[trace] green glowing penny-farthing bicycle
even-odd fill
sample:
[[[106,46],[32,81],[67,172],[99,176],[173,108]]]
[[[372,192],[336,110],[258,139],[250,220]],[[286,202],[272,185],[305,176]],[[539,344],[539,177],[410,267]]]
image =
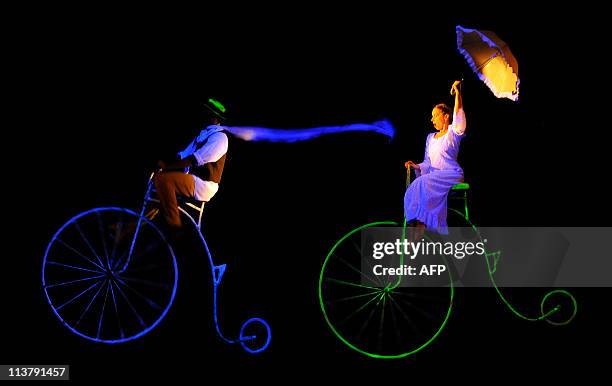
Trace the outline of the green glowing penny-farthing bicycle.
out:
[[[335,336],[351,349],[373,358],[386,359],[403,358],[419,352],[432,343],[442,332],[447,324],[452,310],[455,291],[452,265],[442,256],[437,257],[440,263],[448,267],[435,285],[410,285],[411,277],[401,276],[390,278],[373,274],[373,259],[364,258],[368,251],[362,255],[361,246],[362,231],[368,228],[389,227],[399,227],[398,223],[391,221],[369,223],[354,229],[337,241],[326,257],[320,273],[318,291],[320,306],[325,320]],[[577,302],[570,292],[562,289],[551,290],[544,295],[536,315],[529,316],[511,303],[495,282],[494,276],[499,252],[487,252],[485,262],[492,285],[502,302],[515,316],[528,321],[545,321],[551,325],[560,326],[570,323],[577,314]],[[471,238],[476,241],[483,241],[479,230],[457,210],[449,208],[449,215],[455,215],[464,219]],[[399,266],[409,261],[402,255]],[[402,238],[408,233],[404,224]]]
[[[373,251],[362,252],[361,236],[364,229],[379,227],[401,227],[398,223],[391,221],[369,223],[354,229],[337,241],[326,257],[319,276],[318,294],[320,305],[325,321],[337,338],[350,348],[369,357],[384,359],[403,358],[417,353],[431,344],[443,332],[451,314],[455,292],[452,266],[444,256],[438,256],[438,262],[449,268],[437,278],[437,283],[419,286],[406,281],[415,280],[408,276],[389,277],[373,275],[374,259],[363,258]],[[492,285],[502,301],[512,313],[522,319],[530,321],[545,321],[553,325],[566,325],[575,317],[577,309],[576,299],[568,292],[560,289],[550,291],[542,298],[537,315],[528,316],[510,303],[495,282],[494,275],[499,257],[499,252],[487,252],[485,262]],[[463,212],[449,207],[449,223],[454,222],[469,234],[463,236],[476,242],[483,240],[479,229],[468,219],[467,206]],[[402,228],[402,243],[408,232],[405,222]],[[408,257],[401,256],[399,266],[408,262]]]

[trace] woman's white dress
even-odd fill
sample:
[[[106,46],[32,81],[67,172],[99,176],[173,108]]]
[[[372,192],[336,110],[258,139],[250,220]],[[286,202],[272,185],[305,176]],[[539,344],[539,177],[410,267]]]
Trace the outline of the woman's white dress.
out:
[[[448,234],[446,219],[447,215],[447,199],[450,189],[456,184],[463,181],[463,171],[457,161],[460,143],[465,134],[465,116],[462,110],[459,110],[445,134],[439,138],[435,138],[435,133],[429,134],[426,141],[425,157],[423,162],[419,164],[421,170],[415,169],[417,178],[412,182],[405,193],[404,202],[405,215],[407,222],[416,219],[426,224],[426,230],[443,234]]]

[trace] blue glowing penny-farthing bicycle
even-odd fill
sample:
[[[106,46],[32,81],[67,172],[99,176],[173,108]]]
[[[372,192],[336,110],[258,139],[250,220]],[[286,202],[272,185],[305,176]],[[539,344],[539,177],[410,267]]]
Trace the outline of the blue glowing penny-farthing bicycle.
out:
[[[144,214],[148,204],[160,202],[152,195],[154,172],[149,179],[142,210],[138,213],[128,209],[115,207],[101,207],[82,212],[71,219],[56,232],[46,249],[43,262],[42,275],[43,290],[54,313],[70,331],[91,341],[111,344],[125,342],[142,337],[158,325],[168,312],[175,298],[178,279],[178,269],[175,254],[162,231]],[[215,265],[201,229],[201,224],[204,202],[184,200],[178,207],[195,227],[203,245],[210,263],[213,287],[213,313],[216,330],[222,340],[230,344],[240,343],[248,353],[260,353],[268,347],[271,337],[271,329],[267,322],[260,318],[250,318],[243,323],[238,338],[230,339],[223,335],[218,323],[217,291],[226,269],[226,264]],[[197,214],[197,219],[190,212]]]

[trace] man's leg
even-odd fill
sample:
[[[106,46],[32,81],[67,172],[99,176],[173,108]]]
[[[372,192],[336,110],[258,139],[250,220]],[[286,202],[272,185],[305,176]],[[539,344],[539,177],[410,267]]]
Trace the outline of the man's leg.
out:
[[[193,176],[180,172],[168,172],[164,173],[158,173],[155,177],[154,182],[160,201],[161,211],[168,225],[172,227],[181,227],[181,222],[176,195],[179,194],[188,197],[193,197],[195,190],[195,181]]]

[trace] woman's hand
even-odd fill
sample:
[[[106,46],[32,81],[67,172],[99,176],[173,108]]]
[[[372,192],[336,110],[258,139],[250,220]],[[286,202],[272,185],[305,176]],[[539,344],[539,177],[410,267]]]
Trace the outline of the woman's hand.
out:
[[[406,162],[405,165],[406,168],[411,167],[415,169],[420,170],[420,166],[409,160],[409,161]]]
[[[459,94],[460,92],[459,87],[461,83],[461,81],[457,80],[452,84],[450,92],[451,95]]]

